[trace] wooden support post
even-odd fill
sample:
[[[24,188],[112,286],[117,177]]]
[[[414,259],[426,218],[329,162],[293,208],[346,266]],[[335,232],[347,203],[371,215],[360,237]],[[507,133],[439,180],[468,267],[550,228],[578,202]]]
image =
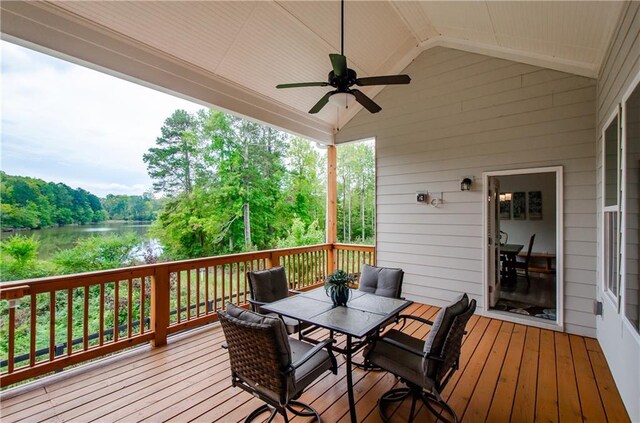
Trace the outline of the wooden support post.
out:
[[[280,266],[280,256],[279,254],[275,252],[271,252],[269,256],[270,257],[266,259],[266,263],[265,264],[266,268],[270,268]]]
[[[329,145],[327,152],[327,210],[326,227],[327,243],[331,244],[328,252],[327,273],[332,273],[337,269],[336,256],[333,246],[337,241],[337,153],[335,145]]]
[[[151,279],[151,291],[150,328],[154,330],[155,336],[151,341],[152,346],[157,347],[167,344],[167,331],[169,324],[169,300],[170,294],[169,273],[169,269],[167,265],[159,265],[155,268],[155,272]]]

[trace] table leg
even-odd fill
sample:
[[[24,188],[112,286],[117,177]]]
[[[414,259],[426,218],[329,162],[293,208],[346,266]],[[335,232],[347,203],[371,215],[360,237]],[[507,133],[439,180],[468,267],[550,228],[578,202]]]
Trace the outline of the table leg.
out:
[[[349,335],[347,335],[346,356],[346,370],[348,394],[349,407],[351,422],[353,423],[357,423],[357,419],[356,415],[354,395],[353,389],[352,368],[352,337]]]

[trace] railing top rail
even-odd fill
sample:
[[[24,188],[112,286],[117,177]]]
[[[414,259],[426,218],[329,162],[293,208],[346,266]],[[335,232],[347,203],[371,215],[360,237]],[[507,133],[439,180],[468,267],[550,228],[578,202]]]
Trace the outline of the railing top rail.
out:
[[[334,246],[333,247],[338,250],[362,251],[364,251],[368,252],[376,250],[374,245],[366,245],[346,244],[336,243],[332,245]]]
[[[0,292],[12,290],[22,286],[28,286],[31,293],[47,292],[53,289],[64,289],[84,286],[107,282],[139,278],[154,275],[157,268],[166,264],[166,263],[156,264],[136,266],[116,269],[104,270],[75,274],[45,277],[43,278],[22,280],[6,282],[0,282]]]

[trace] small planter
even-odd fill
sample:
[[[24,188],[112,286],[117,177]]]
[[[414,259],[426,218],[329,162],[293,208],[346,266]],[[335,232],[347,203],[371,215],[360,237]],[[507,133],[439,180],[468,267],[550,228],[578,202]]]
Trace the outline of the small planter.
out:
[[[350,291],[349,286],[355,279],[354,277],[349,275],[342,270],[337,270],[326,279],[325,284],[325,290],[327,294],[332,300],[334,306],[346,306],[350,296]]]

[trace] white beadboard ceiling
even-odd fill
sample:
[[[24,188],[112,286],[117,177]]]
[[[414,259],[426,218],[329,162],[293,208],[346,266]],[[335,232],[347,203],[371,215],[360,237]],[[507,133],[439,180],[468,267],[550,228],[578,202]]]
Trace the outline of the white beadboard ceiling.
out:
[[[233,101],[215,105],[270,123],[323,142],[331,142],[333,133],[361,109],[356,103],[344,111],[329,103],[316,117],[305,114],[328,89],[324,88],[274,89],[279,82],[325,81],[330,68],[328,54],[340,50],[340,3],[336,1],[215,1],[185,2],[157,1],[71,1],[31,4],[4,1],[1,31],[5,38],[34,44],[91,62],[90,55],[63,37],[48,37],[44,42],[42,33],[51,30],[96,44],[137,61],[124,47],[110,47],[104,36],[149,49],[155,54],[206,75],[218,94],[195,95],[190,91],[181,93],[209,104],[221,92],[237,91]],[[559,1],[451,1],[346,1],[345,53],[351,66],[361,76],[399,73],[423,50],[436,46],[446,46],[543,66],[585,76],[596,77],[625,2]],[[120,66],[99,63],[100,67],[135,77],[127,70],[134,65]],[[94,29],[92,38],[69,24],[72,20],[79,27]],[[366,87],[361,90],[373,97],[384,87]],[[167,83],[164,88],[173,91],[183,91]],[[25,28],[25,22],[34,24],[33,29]],[[245,107],[255,98],[254,108]]]

